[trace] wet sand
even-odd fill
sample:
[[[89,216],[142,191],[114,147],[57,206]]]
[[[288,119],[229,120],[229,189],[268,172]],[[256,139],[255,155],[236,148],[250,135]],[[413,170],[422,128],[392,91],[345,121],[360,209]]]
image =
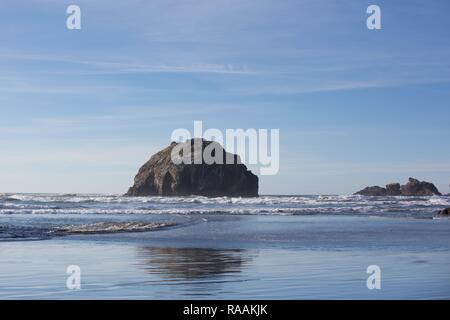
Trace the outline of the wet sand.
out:
[[[45,240],[0,242],[0,299],[302,299],[450,299],[450,220],[377,218],[332,216],[204,216],[190,217],[190,222],[176,227],[147,232],[88,235],[72,235]],[[382,290],[367,290],[366,281],[368,276],[366,270],[369,265],[379,265],[382,272]],[[81,290],[67,290],[66,285],[66,267],[77,264],[81,269]]]

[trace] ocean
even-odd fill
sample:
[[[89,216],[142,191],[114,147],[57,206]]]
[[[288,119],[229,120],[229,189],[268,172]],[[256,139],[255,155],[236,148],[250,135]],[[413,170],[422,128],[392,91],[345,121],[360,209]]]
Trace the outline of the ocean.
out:
[[[262,196],[258,198],[153,197],[124,197],[119,195],[75,194],[0,194],[0,299],[370,299],[450,299],[450,219],[435,216],[437,211],[450,206],[450,197],[379,197],[319,195],[279,196]],[[80,290],[72,290],[66,286],[67,266],[78,265],[82,273]],[[381,290],[370,290],[367,286],[367,268],[374,265],[381,269]]]

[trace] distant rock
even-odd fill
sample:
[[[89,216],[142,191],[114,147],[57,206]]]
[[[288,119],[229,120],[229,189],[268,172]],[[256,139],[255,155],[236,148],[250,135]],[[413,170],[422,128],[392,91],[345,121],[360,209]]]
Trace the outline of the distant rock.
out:
[[[450,208],[445,208],[447,209],[444,209],[438,212],[438,215],[442,215],[449,216],[450,214]]]
[[[386,186],[386,191],[387,195],[392,196],[397,196],[401,195],[401,187],[400,183],[392,183],[387,185]]]
[[[386,189],[378,186],[373,186],[371,187],[367,187],[364,189],[356,193],[355,194],[355,195],[374,196],[386,196],[387,194],[387,193]]]
[[[435,186],[434,184],[427,182],[418,180],[413,178],[409,178],[409,182],[405,185],[401,186],[401,195],[408,196],[431,196],[436,195],[440,196],[442,195]]]
[[[134,184],[127,192],[126,196],[150,196],[154,195],[171,196],[186,196],[190,195],[213,196],[234,196],[251,197],[258,196],[258,177],[248,170],[246,166],[242,164],[238,156],[225,152],[221,145],[215,142],[199,139],[191,139],[182,144],[172,142],[171,145],[152,156],[150,160],[141,167],[134,180]],[[199,150],[193,149],[196,144],[200,146],[202,154],[206,147],[209,150],[214,150],[210,154],[215,155],[215,152],[223,152],[223,164],[217,163],[208,164],[204,162],[200,164],[194,164],[193,159],[199,155]],[[182,149],[191,151],[183,156],[182,151],[179,157],[185,157],[192,160],[192,163],[174,163],[172,160],[172,153]],[[234,164],[226,164],[226,159],[234,159]]]
[[[354,194],[356,195],[375,196],[431,196],[436,195],[440,196],[442,195],[434,185],[434,184],[427,182],[418,180],[413,178],[409,178],[409,182],[404,185],[400,186],[399,182],[386,185],[386,188],[380,187],[378,186],[368,187]]]

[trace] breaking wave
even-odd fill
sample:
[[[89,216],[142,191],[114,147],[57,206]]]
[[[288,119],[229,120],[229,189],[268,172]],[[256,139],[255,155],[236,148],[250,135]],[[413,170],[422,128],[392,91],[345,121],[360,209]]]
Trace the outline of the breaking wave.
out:
[[[450,197],[368,197],[357,195],[343,195],[339,196],[329,195],[283,196],[263,196],[256,198],[233,198],[225,197],[211,198],[199,196],[183,197],[125,197],[118,195],[74,194],[0,194],[0,215],[28,214],[69,215],[80,214],[99,215],[162,215],[166,214],[185,215],[205,214],[210,215],[216,214],[245,215],[310,215],[314,214],[385,215],[428,217],[432,217],[437,211],[450,206]]]
[[[209,220],[206,216],[237,215],[309,216],[320,215],[329,215],[402,218],[447,220],[448,218],[435,216],[438,211],[450,206],[450,197],[368,197],[356,195],[340,195],[263,196],[256,198],[232,198],[226,197],[210,198],[198,196],[186,197],[124,197],[120,195],[74,194],[0,194],[0,241],[14,241],[47,239],[55,236],[156,231],[161,229]]]
[[[98,223],[87,224],[77,225],[71,225],[67,226],[59,227],[51,232],[58,235],[81,234],[99,234],[106,233],[129,232],[143,232],[161,229],[170,227],[176,225],[172,223],[144,222],[100,222]]]

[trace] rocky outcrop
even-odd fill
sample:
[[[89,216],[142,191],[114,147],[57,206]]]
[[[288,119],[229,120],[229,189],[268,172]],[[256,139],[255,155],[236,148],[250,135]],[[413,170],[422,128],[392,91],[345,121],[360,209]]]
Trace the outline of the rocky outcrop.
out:
[[[386,196],[387,194],[387,193],[386,189],[378,186],[373,186],[371,187],[367,187],[364,189],[356,193],[355,194],[355,195],[374,196]]]
[[[427,182],[418,180],[413,178],[409,178],[409,182],[401,187],[401,195],[408,196],[428,196],[437,195],[441,196],[442,195],[434,185],[434,184]]]
[[[386,185],[386,191],[387,195],[392,196],[397,196],[401,195],[401,187],[400,183],[394,183]]]
[[[442,195],[434,185],[434,184],[427,182],[418,180],[413,178],[409,178],[409,182],[402,186],[398,183],[387,184],[385,188],[377,186],[368,187],[354,194],[356,195],[373,196],[431,196],[436,195],[440,196]]]
[[[450,208],[445,208],[447,209],[444,209],[438,212],[438,215],[445,216],[449,216],[450,214]]]
[[[221,145],[215,142],[198,139],[193,139],[181,144],[172,141],[171,145],[152,156],[150,160],[141,167],[134,180],[134,184],[128,191],[126,195],[131,196],[149,196],[153,195],[178,196],[198,195],[207,196],[234,196],[251,197],[258,196],[258,177],[248,170],[246,166],[242,164],[238,156],[225,152]],[[205,148],[213,157],[217,156],[223,160],[209,164],[205,161],[198,162],[194,160],[203,155]],[[179,158],[173,161],[174,154]],[[182,158],[189,161],[179,162]]]

